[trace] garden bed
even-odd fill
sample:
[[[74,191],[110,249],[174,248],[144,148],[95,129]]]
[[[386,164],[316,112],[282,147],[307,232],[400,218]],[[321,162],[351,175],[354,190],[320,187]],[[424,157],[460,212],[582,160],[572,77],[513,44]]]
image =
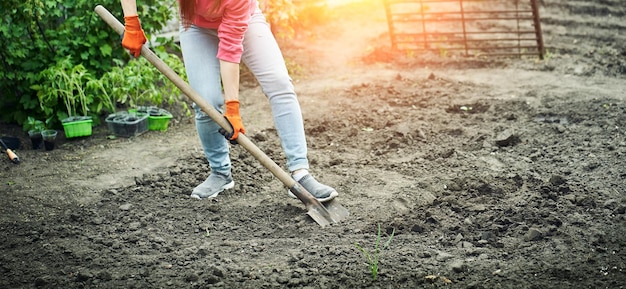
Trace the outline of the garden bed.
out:
[[[351,6],[326,34],[318,34],[304,47],[285,47],[285,56],[297,59],[309,73],[294,76],[305,121],[313,174],[339,191],[338,201],[352,213],[341,223],[322,229],[307,217],[302,203],[288,197],[286,188],[240,146],[231,147],[235,187],[214,200],[198,201],[187,196],[210,173],[191,118],[166,132],[134,138],[109,139],[101,129],[88,139],[63,140],[54,151],[17,150],[22,163],[0,162],[0,191],[4,200],[1,213],[2,288],[123,288],[522,288],[622,288],[626,282],[626,201],[624,195],[626,172],[626,83],[620,65],[626,42],[614,30],[624,30],[624,9],[618,1],[558,1],[542,6],[546,44],[554,54],[544,62],[533,59],[441,59],[437,55],[381,61],[388,50],[370,46],[384,39],[384,13],[379,6]],[[241,89],[242,114],[249,138],[283,167],[285,162],[265,98],[256,84],[245,84]],[[377,280],[373,282],[366,259],[355,244],[373,251],[379,224],[385,241],[395,229],[394,237],[381,256]],[[363,65],[356,56],[364,56],[374,64]],[[611,11],[611,17],[600,12]]]

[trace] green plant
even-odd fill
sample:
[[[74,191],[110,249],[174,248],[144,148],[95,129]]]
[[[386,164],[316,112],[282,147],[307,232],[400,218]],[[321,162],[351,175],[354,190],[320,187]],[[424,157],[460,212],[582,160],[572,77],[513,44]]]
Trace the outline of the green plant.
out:
[[[260,1],[260,6],[264,13],[274,35],[279,39],[291,39],[300,31],[309,29],[327,22],[330,18],[335,16],[332,9],[324,1],[305,1],[283,0],[270,0],[266,1]]]
[[[99,79],[91,78],[86,82],[86,87],[88,92],[93,92],[94,98],[98,100],[96,103],[95,113],[100,114],[104,110],[110,113],[116,112],[116,101],[110,96],[104,83],[102,78]]]
[[[181,103],[187,115],[191,113],[186,103],[180,101],[181,91],[145,58],[141,57],[127,63],[121,61],[117,61],[117,65],[113,69],[102,76],[101,81],[108,91],[108,95],[112,101],[125,105],[130,108],[135,108],[139,106],[162,106],[165,104]],[[184,79],[186,79],[185,69],[182,60],[174,54],[169,53],[157,49],[155,52],[168,66]]]
[[[76,64],[82,64],[92,75],[99,77],[114,65],[113,59],[124,60],[130,58],[121,46],[119,37],[93,10],[98,3],[110,10],[112,14],[121,19],[122,12],[119,0],[101,0],[97,2],[89,0],[0,0],[0,47],[0,61],[2,65],[0,72],[0,119],[8,123],[15,122],[21,125],[31,115],[42,116],[42,112],[36,91],[29,89],[34,85],[39,85],[38,74],[67,56],[71,56]],[[164,0],[145,0],[138,4],[139,15],[145,15],[142,19],[142,26],[149,36],[162,29],[175,12],[176,1]],[[63,104],[59,102],[57,107],[50,107],[52,111],[63,111]]]
[[[51,67],[41,72],[38,77],[40,84],[34,85],[31,88],[37,91],[37,95],[40,102],[41,108],[47,116],[53,115],[57,103],[60,99],[65,107],[67,115],[57,114],[60,119],[69,118],[76,118],[79,114],[82,116],[87,116],[89,111],[89,105],[94,101],[95,97],[86,88],[87,83],[95,80],[82,64],[74,65],[70,57],[68,56]]]
[[[35,118],[31,116],[28,116],[22,127],[25,132],[33,131],[40,132],[46,129],[46,126],[44,122]]]
[[[551,50],[546,48],[543,56],[543,60],[547,61],[553,59],[557,54],[558,56],[558,51],[551,51]]]
[[[295,32],[294,28],[297,24],[297,10],[292,0],[272,0],[270,1],[264,1],[261,3],[261,7],[265,15],[274,35],[279,38],[286,38],[288,39],[293,37]]]
[[[375,281],[377,279],[379,267],[379,261],[382,254],[384,250],[388,247],[392,240],[394,236],[395,232],[395,227],[393,230],[388,240],[381,246],[380,242],[381,240],[381,229],[379,224],[378,227],[378,231],[374,248],[371,252],[366,250],[361,246],[357,243],[355,243],[356,248],[363,253],[365,258],[367,259],[372,279]]]
[[[90,118],[95,119],[96,125],[99,119],[96,117],[104,111],[115,112],[116,105],[114,100],[110,97],[105,86],[101,80],[94,77],[82,64],[74,65],[72,60],[69,56],[57,62],[54,66],[44,69],[37,77],[38,83],[30,88],[37,92],[40,107],[46,117],[46,126],[51,127],[65,120],[69,121]],[[60,103],[64,106],[65,111],[57,109]]]

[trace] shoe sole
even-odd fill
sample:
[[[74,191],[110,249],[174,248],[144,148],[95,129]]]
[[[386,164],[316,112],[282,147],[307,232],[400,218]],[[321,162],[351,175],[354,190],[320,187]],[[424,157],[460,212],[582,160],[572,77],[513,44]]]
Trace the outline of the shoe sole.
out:
[[[325,202],[329,201],[333,199],[339,195],[337,191],[333,191],[328,197],[320,198],[315,198],[320,202]],[[291,191],[288,191],[289,196],[295,199],[297,199],[297,195],[296,197]]]
[[[209,196],[203,198],[198,195],[192,193],[190,196],[192,198],[199,199],[199,200],[215,198],[216,197],[222,192],[227,189],[230,189],[234,187],[234,181],[231,181],[231,182],[225,185],[217,192]]]

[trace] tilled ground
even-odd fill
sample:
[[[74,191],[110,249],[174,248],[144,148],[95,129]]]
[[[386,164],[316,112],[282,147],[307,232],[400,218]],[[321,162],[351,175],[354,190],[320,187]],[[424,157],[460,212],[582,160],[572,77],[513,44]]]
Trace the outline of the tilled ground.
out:
[[[88,140],[70,141],[49,153],[38,153],[43,163],[2,164],[2,220],[0,224],[2,288],[271,288],[275,287],[340,288],[624,288],[626,284],[626,115],[623,37],[614,32],[623,30],[625,11],[616,1],[553,1],[542,6],[545,38],[554,55],[548,60],[465,61],[436,59],[429,62],[379,63],[296,79],[304,112],[313,173],[340,192],[338,200],[352,214],[339,224],[322,228],[306,216],[302,203],[287,196],[285,187],[243,149],[233,145],[232,154],[236,186],[212,201],[198,201],[187,197],[191,189],[209,173],[190,121],[182,121],[163,134],[151,134],[128,140],[108,140],[100,134]],[[244,98],[244,119],[250,123],[249,138],[282,167],[284,159],[275,131],[268,122],[264,97]],[[389,246],[381,252],[377,280],[373,280],[360,246],[376,257],[377,229],[381,228],[379,249],[389,239]],[[145,171],[135,157],[150,159],[150,154],[166,161]],[[67,178],[81,167],[90,169],[76,185]],[[106,173],[126,181],[107,186],[91,180],[107,180]],[[241,91],[244,97],[260,93],[254,85]],[[115,175],[103,169],[117,166],[120,171]],[[35,153],[22,151],[22,156],[34,158]],[[123,150],[128,154],[124,160],[116,158]]]

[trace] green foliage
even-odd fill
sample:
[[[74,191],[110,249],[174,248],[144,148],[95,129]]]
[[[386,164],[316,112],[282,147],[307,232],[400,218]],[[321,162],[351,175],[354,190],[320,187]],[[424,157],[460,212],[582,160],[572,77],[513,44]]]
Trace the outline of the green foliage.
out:
[[[114,99],[109,96],[108,89],[102,79],[89,78],[85,84],[87,91],[92,93],[93,98],[96,100],[94,105],[93,105],[95,114],[101,114],[103,111],[114,112],[116,111],[116,103]]]
[[[379,224],[378,226],[378,232],[376,238],[375,246],[373,251],[366,251],[363,247],[356,243],[355,244],[356,248],[363,253],[365,258],[367,259],[372,279],[375,281],[378,275],[379,263],[380,258],[383,252],[389,245],[393,238],[395,233],[395,228],[392,232],[389,238],[382,246],[380,245],[381,237],[381,229]]]
[[[24,132],[32,131],[36,131],[40,132],[46,129],[46,127],[43,121],[36,119],[32,116],[28,116],[26,122],[24,122],[23,127],[22,126]]]
[[[40,104],[42,110],[48,115],[52,115],[60,99],[64,105],[69,117],[78,116],[79,108],[81,115],[86,116],[89,111],[88,105],[93,102],[93,97],[86,94],[85,85],[89,80],[93,79],[88,71],[82,64],[74,65],[69,56],[57,63],[53,66],[42,71],[38,76],[38,84],[32,86],[31,88],[36,91]]]
[[[31,89],[41,78],[39,73],[68,57],[74,60],[76,65],[81,65],[92,75],[101,75],[112,68],[115,59],[122,60],[129,58],[121,46],[119,37],[93,10],[97,4],[102,4],[121,20],[122,14],[120,0],[102,0],[98,2],[86,0],[7,0],[0,2],[0,47],[0,64],[3,68],[0,72],[0,115],[3,121],[22,123],[30,116],[45,116],[35,91]],[[158,0],[140,1],[139,14],[148,16],[142,18],[142,25],[147,34],[160,30],[171,16],[171,7],[176,1]],[[59,107],[48,107],[54,111],[63,111],[62,104],[58,103]]]
[[[306,69],[297,62],[290,59],[285,59],[285,63],[287,68],[290,75],[304,75],[306,70],[304,70]]]
[[[264,4],[262,8],[265,15],[274,35],[279,38],[290,38],[294,36],[294,28],[297,24],[297,10],[292,0],[270,0],[272,1],[262,2]]]
[[[114,113],[118,99],[127,102],[148,103],[156,105],[175,102],[178,98],[172,83],[157,72],[151,71],[151,64],[131,59],[121,46],[120,38],[94,11],[95,5],[102,5],[121,21],[123,15],[119,0],[101,0],[97,2],[86,0],[0,0],[0,47],[0,66],[0,120],[9,123],[25,124],[30,116],[37,119],[44,119],[52,125],[57,121],[74,114],[89,114],[93,116],[106,111]],[[143,28],[149,39],[151,34],[161,30],[168,20],[173,18],[177,2],[170,0],[139,0],[138,10]],[[290,36],[297,25],[297,11],[291,0],[269,0],[270,8],[265,10],[269,21],[278,35]],[[122,73],[128,72],[135,86],[127,88],[136,92],[124,96],[118,91],[111,93],[112,87],[100,77],[115,69],[118,76],[127,61],[130,67]],[[82,84],[71,89],[77,96],[73,98],[57,96],[56,101],[51,94],[46,95],[48,90],[56,91],[50,93],[69,92],[70,88],[65,88],[46,80],[46,75],[60,77],[53,69],[64,69],[80,77],[74,84]],[[161,54],[162,59],[181,75],[184,71],[180,59]],[[138,78],[139,74],[154,81],[150,84]],[[180,102],[190,116],[190,111],[184,102]],[[41,104],[39,95],[47,101]],[[137,93],[139,88],[148,90]],[[118,86],[112,88],[125,89]],[[159,43],[165,42],[160,38]]]
[[[146,59],[142,57],[133,60],[127,63],[120,62],[101,78],[102,83],[108,88],[108,95],[112,101],[126,106],[130,108],[134,108],[140,106],[162,106],[165,104],[171,105],[179,101],[181,93],[179,89]],[[163,61],[182,78],[186,81],[186,76],[184,66],[182,60],[174,54],[168,53],[161,49],[157,49],[155,52],[159,58]],[[183,103],[186,114],[190,114],[188,107]]]
[[[327,21],[332,14],[326,3],[318,1],[297,1],[295,4],[293,0],[270,0],[268,1],[261,1],[261,7],[271,28],[273,33],[277,38],[286,39],[293,38],[298,31],[312,28]]]
[[[294,26],[295,30],[304,30],[313,28],[317,26],[322,25],[329,21],[329,19],[335,15],[333,12],[324,1],[301,1],[296,7],[295,13],[296,11]]]

